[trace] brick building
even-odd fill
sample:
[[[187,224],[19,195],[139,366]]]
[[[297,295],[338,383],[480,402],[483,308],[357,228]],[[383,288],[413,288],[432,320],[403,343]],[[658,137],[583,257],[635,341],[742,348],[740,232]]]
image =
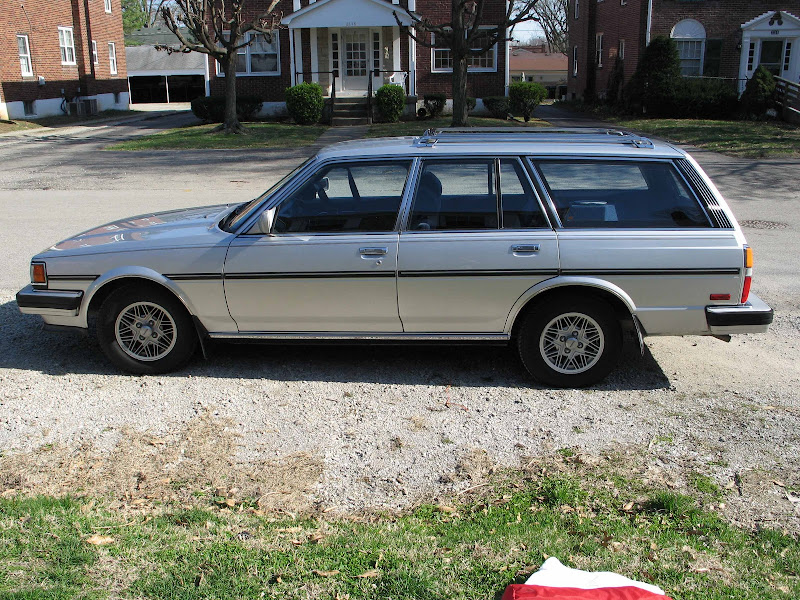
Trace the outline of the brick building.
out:
[[[450,97],[452,65],[449,50],[425,48],[402,32],[395,19],[395,12],[404,24],[411,23],[406,10],[425,17],[436,23],[450,21],[451,3],[443,0],[282,0],[276,11],[283,12],[282,27],[270,43],[260,34],[251,34],[255,41],[240,54],[237,88],[239,93],[260,96],[264,101],[264,112],[284,111],[284,91],[288,87],[304,81],[320,83],[326,96],[335,88],[337,97],[366,95],[370,82],[373,90],[388,82],[402,84],[409,95],[421,96],[427,93],[444,93]],[[497,44],[487,55],[473,59],[468,76],[468,95],[478,98],[506,93],[508,83],[507,44]],[[482,21],[489,23],[503,21],[506,2],[500,0],[487,0]],[[210,95],[223,95],[224,75],[212,60],[210,67]],[[255,0],[253,10],[269,5],[267,1]]]
[[[61,113],[67,106],[64,100],[96,100],[99,110],[128,107],[128,93],[120,0],[0,0],[0,118],[9,119],[33,118]]]
[[[569,98],[604,97],[609,85],[609,79],[618,59],[622,61],[621,68],[626,82],[634,72],[641,52],[654,36],[670,36],[677,42],[681,60],[681,69],[684,76],[722,77],[735,82],[740,91],[761,63],[776,75],[795,82],[800,80],[800,0],[784,0],[779,2],[754,0],[570,0],[568,20],[569,24],[570,56],[568,94]]]

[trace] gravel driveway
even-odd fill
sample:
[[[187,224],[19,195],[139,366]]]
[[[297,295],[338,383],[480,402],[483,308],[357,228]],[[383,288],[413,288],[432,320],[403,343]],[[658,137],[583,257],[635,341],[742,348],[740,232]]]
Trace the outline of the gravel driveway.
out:
[[[709,476],[726,492],[722,510],[734,522],[800,531],[800,519],[785,490],[800,490],[800,361],[799,259],[800,197],[795,181],[800,161],[780,160],[746,161],[703,152],[695,153],[733,207],[757,256],[753,290],[776,309],[776,320],[768,334],[736,337],[730,344],[707,338],[649,338],[643,358],[630,348],[623,363],[602,386],[580,391],[547,389],[531,383],[510,348],[218,345],[210,361],[197,360],[181,373],[155,377],[123,376],[108,368],[93,340],[44,332],[38,319],[19,314],[12,295],[27,281],[28,260],[34,252],[67,235],[109,219],[154,209],[250,198],[303,158],[303,153],[240,152],[120,153],[99,150],[110,140],[138,134],[134,125],[63,140],[0,144],[3,165],[13,156],[21,168],[0,173],[0,229],[6,256],[0,276],[0,491],[109,493],[127,502],[165,498],[188,499],[198,488],[256,498],[262,506],[290,511],[311,509],[348,512],[371,508],[401,509],[427,498],[454,493],[480,484],[493,468],[513,467],[567,447],[584,455],[627,457],[634,475],[682,490],[696,473]]]

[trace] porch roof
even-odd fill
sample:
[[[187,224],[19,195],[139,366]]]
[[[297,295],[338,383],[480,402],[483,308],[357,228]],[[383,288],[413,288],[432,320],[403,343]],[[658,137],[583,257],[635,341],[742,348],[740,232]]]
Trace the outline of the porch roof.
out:
[[[397,22],[394,16],[395,12],[402,25],[410,25],[412,20],[407,11],[398,5],[394,5],[382,0],[320,0],[298,11],[292,13],[284,17],[281,22],[290,29],[324,27],[373,27],[396,26]]]

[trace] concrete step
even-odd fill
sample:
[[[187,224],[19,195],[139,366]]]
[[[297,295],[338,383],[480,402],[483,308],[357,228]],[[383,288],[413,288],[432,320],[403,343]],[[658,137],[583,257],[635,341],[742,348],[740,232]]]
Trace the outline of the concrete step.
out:
[[[337,103],[335,106],[334,111],[336,115],[351,116],[366,116],[368,112],[366,105],[347,105],[341,106]]]
[[[332,118],[332,126],[336,127],[339,126],[366,125],[368,124],[368,120],[366,116],[357,117],[347,116],[339,116],[337,110],[337,114]]]

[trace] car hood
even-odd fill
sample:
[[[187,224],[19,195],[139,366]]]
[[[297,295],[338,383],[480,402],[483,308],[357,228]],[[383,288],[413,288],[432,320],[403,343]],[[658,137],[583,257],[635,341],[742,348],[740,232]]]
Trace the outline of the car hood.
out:
[[[214,243],[213,238],[217,238],[220,232],[216,231],[217,236],[211,231],[232,205],[214,205],[147,214],[126,218],[99,226],[62,241],[46,250],[46,254],[57,254],[128,249],[158,248],[207,244]]]

